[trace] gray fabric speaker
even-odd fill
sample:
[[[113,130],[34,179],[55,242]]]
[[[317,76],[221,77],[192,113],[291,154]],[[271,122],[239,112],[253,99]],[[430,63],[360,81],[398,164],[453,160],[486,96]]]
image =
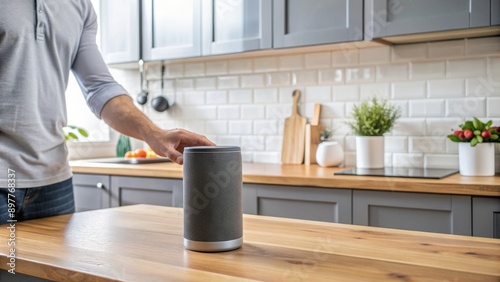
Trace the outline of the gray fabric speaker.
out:
[[[242,244],[243,240],[242,211],[242,161],[240,148],[235,146],[209,146],[207,147],[188,147],[184,149],[183,181],[184,197],[183,201],[184,207],[184,245],[186,249],[204,252],[210,252],[227,251],[239,248]]]

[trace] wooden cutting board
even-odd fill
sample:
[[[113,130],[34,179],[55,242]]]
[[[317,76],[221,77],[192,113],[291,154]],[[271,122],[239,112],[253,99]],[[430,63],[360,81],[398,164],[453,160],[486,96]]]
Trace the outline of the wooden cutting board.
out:
[[[318,146],[320,142],[320,134],[324,127],[325,126],[319,125],[321,106],[320,104],[315,104],[312,118],[311,123],[306,125],[305,146],[305,159],[304,163],[307,165],[312,164],[316,164],[316,153]]]
[[[285,119],[283,140],[282,147],[282,153],[281,160],[283,164],[302,164],[304,160],[305,140],[305,130],[307,121],[305,117],[300,116],[298,112],[298,101],[300,97],[300,91],[296,89],[293,93],[293,102],[292,115]]]

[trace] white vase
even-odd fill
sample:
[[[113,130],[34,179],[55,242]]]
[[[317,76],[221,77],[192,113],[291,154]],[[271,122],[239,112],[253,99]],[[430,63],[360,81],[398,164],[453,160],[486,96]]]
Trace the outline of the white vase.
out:
[[[356,167],[359,168],[367,169],[384,168],[384,136],[356,136]]]
[[[470,147],[470,143],[459,143],[459,170],[461,175],[468,176],[491,176],[495,175],[495,148],[494,143],[482,143],[478,144],[474,147]]]
[[[341,145],[335,141],[324,141],[319,144],[317,148],[316,155],[316,161],[320,166],[324,167],[337,166],[341,164],[344,160],[344,152]]]

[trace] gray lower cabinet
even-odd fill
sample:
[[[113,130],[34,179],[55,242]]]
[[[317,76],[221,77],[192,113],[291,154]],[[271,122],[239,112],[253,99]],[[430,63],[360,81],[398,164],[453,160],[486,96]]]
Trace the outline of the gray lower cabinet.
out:
[[[153,178],[139,177],[115,176],[111,176],[111,206],[113,207],[137,204],[145,204],[167,206],[178,207],[182,207],[183,189],[182,180],[178,179]]]
[[[465,196],[415,193],[355,190],[353,190],[353,224],[369,226],[441,233],[464,235],[471,235],[471,226],[472,222],[471,213],[471,196]]]
[[[352,41],[358,41],[363,39],[363,0],[273,0],[273,47],[276,48],[302,46],[333,43]]]
[[[110,176],[106,175],[82,174],[73,174],[73,183],[75,204],[76,212],[108,208],[110,207]]]
[[[272,216],[321,221],[343,223],[351,224],[351,205],[351,189],[333,189],[305,187],[270,185],[243,184],[243,213]]]
[[[500,197],[472,197],[472,203],[473,207],[472,212],[473,223],[472,228],[472,235],[474,236],[494,238],[500,238]]]

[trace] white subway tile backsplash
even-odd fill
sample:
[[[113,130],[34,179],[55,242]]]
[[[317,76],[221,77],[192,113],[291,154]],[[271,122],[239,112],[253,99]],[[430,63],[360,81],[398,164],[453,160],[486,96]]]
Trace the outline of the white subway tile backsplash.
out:
[[[334,66],[349,65],[355,65],[359,63],[359,50],[357,49],[343,49],[345,50],[336,51],[332,52],[332,65]]]
[[[267,80],[267,86],[273,86],[277,87],[288,86],[292,85],[292,77],[291,73],[287,72],[273,72],[275,73],[270,73],[266,74]]]
[[[291,110],[292,106],[289,104],[273,104],[271,105],[266,105],[266,118],[269,119],[275,119],[281,121],[283,121],[286,117],[290,116],[292,112]]]
[[[211,61],[206,63],[206,75],[226,75],[228,72],[228,63],[229,62],[225,61],[220,60],[222,61]]]
[[[415,99],[422,99],[426,98],[426,85],[425,81],[417,81],[413,82],[396,82],[392,84],[392,99],[404,100]]]
[[[344,154],[344,166],[347,167],[354,167],[356,164],[356,156],[354,152],[348,152]]]
[[[331,61],[332,59],[331,52],[324,52],[320,53],[317,53],[305,54],[305,68],[310,69],[316,69],[327,68],[331,67],[332,63]]]
[[[212,121],[209,121],[205,122],[205,134],[215,134],[219,135],[224,134],[228,134],[228,122],[224,120],[216,120]]]
[[[397,136],[399,137],[391,136],[385,136],[384,139],[385,152],[394,153],[408,153],[408,137],[404,136]]]
[[[391,48],[388,46],[380,46],[382,47],[377,47],[361,49],[359,54],[360,58],[360,63],[364,64],[367,63],[387,63],[390,61],[391,55]]]
[[[424,165],[424,158],[423,154],[419,153],[408,154],[398,153],[394,153],[392,157],[392,166],[395,167],[419,168],[422,168]]]
[[[331,93],[332,92],[331,87],[327,86],[315,86],[313,87],[306,87],[305,92],[305,101],[308,102],[318,102],[316,103],[323,102],[332,102]]]
[[[203,76],[205,73],[205,64],[203,63],[186,63],[184,66],[184,76],[189,77],[196,77]]]
[[[252,151],[243,151],[243,149],[241,154],[242,156],[242,162],[254,162],[254,160],[253,156],[254,152]]]
[[[241,105],[241,119],[261,119],[265,118],[265,108],[260,105]]]
[[[399,118],[396,122],[392,131],[393,136],[424,136],[426,133],[426,120],[422,118]]]
[[[359,99],[359,86],[357,85],[336,85],[332,87],[333,99],[333,101],[337,102],[350,101],[358,101]]]
[[[186,121],[182,127],[186,129],[187,130],[194,132],[204,132],[205,130],[205,123],[204,121],[194,120],[192,121]]]
[[[364,84],[360,86],[360,98],[361,100],[365,100],[370,99],[374,97],[387,99],[390,98],[390,87],[389,83],[379,83],[375,84]]]
[[[487,116],[490,117],[500,117],[500,97],[490,97],[488,98],[487,99],[487,104],[486,102],[487,108]]]
[[[465,81],[462,79],[448,79],[446,80],[432,80],[428,81],[428,98],[454,98],[465,97]]]
[[[184,65],[182,64],[167,64],[165,70],[165,78],[179,78],[183,76],[184,74]]]
[[[253,161],[257,163],[280,163],[281,161],[281,152],[255,152],[253,155]]]
[[[482,77],[478,78],[472,78],[466,79],[466,97],[485,97],[500,96],[500,82],[497,82],[490,79],[490,77]]]
[[[446,143],[446,153],[449,154],[458,154],[458,142],[453,142],[449,140]]]
[[[279,88],[278,92],[279,102],[282,103],[290,104],[290,106],[293,102],[293,92],[298,89],[301,93],[299,100],[298,99],[299,104],[305,101],[304,94],[305,89],[300,87],[281,87],[283,88]]]
[[[219,120],[230,120],[239,119],[240,117],[240,107],[239,105],[235,105],[229,106],[230,105],[226,105],[224,106],[219,106],[217,110],[217,116]]]
[[[427,43],[421,43],[418,44],[395,45],[392,50],[392,61],[411,61],[422,60],[427,57]]]
[[[249,75],[242,75],[241,78],[241,87],[245,88],[262,87],[265,85],[265,78],[264,74],[251,74]]]
[[[443,153],[446,149],[446,140],[447,140],[446,136],[427,136],[423,137],[409,137],[409,149],[410,153]]]
[[[282,137],[274,136],[266,136],[265,143],[265,150],[268,151],[281,152],[283,139]]]
[[[196,78],[195,81],[195,89],[199,90],[202,89],[208,90],[209,89],[215,89],[216,87],[216,81],[215,77],[204,77],[200,78]]]
[[[242,136],[241,139],[242,148],[246,151],[248,150],[253,151],[264,151],[265,149],[265,137],[263,136]]]
[[[239,77],[237,76],[219,76],[218,79],[217,84],[219,89],[225,89],[238,88],[239,86]]]
[[[493,81],[498,82],[500,81],[500,57],[490,57],[488,61],[488,75],[493,78],[492,79]]]
[[[409,105],[408,100],[393,100],[392,103],[394,106],[400,110],[400,117],[405,118],[409,117]]]
[[[278,101],[277,89],[275,88],[258,88],[260,89],[255,89],[253,94],[254,96],[254,103],[258,104],[262,104],[277,103]]]
[[[253,126],[254,134],[260,135],[271,136],[279,134],[279,125],[277,120],[255,120]]]
[[[487,66],[487,62],[486,58],[475,58],[471,59],[447,60],[447,77],[467,77],[486,76]]]
[[[444,117],[446,112],[445,111],[445,104],[446,104],[444,99],[431,99],[427,100],[409,100],[409,117]]]
[[[257,58],[253,60],[254,70],[255,73],[277,71],[278,69],[278,61],[277,57],[263,57],[261,58]]]
[[[464,118],[427,118],[426,121],[426,135],[431,136],[446,136],[450,134],[453,134],[454,130],[458,129],[458,126],[464,122]]]
[[[206,104],[212,105],[210,104],[220,105],[224,105],[228,103],[228,96],[226,91],[218,91],[214,90],[216,91],[207,91],[206,94]]]
[[[299,70],[304,69],[304,64],[305,58],[304,60],[304,55],[289,55],[287,56],[283,56],[279,57],[279,65],[278,69],[282,71],[293,70]]]
[[[345,108],[345,104],[340,102],[338,103],[322,103],[321,112],[321,117],[324,118],[340,119],[346,117]]]
[[[314,85],[318,83],[318,71],[314,70],[307,70],[303,71],[294,71],[292,74],[292,85]]]
[[[183,100],[183,104],[186,105],[201,105],[205,104],[205,97],[204,92],[198,91],[187,91],[182,94],[184,99]]]
[[[216,139],[216,144],[220,146],[239,146],[241,145],[240,138],[239,136],[218,136]]]
[[[185,90],[194,89],[194,80],[192,79],[188,79],[182,78],[176,80],[176,86],[178,90]]]
[[[459,160],[458,159],[458,155],[435,154],[434,154],[426,154],[424,158],[425,166],[427,168],[431,168],[452,169],[458,169]]]
[[[343,69],[339,68],[336,68],[332,69],[325,69],[319,70],[319,84],[334,84],[343,83],[344,78],[343,75]]]
[[[251,104],[253,100],[252,90],[244,89],[246,90],[233,90],[229,91],[229,103],[232,104]]]
[[[462,40],[453,40],[449,41],[433,42],[427,44],[429,49],[428,54],[429,58],[457,57],[465,55],[465,40],[461,39]]]
[[[377,81],[397,81],[408,80],[409,74],[409,68],[408,64],[388,64],[384,65],[380,65],[376,67],[377,73]]]
[[[474,56],[479,54],[483,55],[484,54],[500,54],[500,39],[499,35],[494,37],[476,38],[466,39],[466,54]]]
[[[446,106],[446,116],[449,117],[482,117],[486,115],[486,98],[464,98],[462,99],[447,99]]]
[[[440,78],[444,78],[446,74],[445,70],[446,70],[444,61],[435,61],[427,62],[410,62],[410,79],[415,80],[429,79]]]
[[[244,120],[237,120],[235,121],[229,121],[229,133],[231,134],[238,135],[251,135],[252,133],[252,121]]]
[[[356,83],[369,82],[373,82],[375,79],[375,74],[374,67],[355,67],[353,68],[347,68],[345,69],[346,75],[346,83]]]
[[[348,119],[332,119],[330,130],[332,130],[334,136],[345,136],[351,133],[350,127],[346,124],[347,120]]]
[[[231,74],[238,74],[251,73],[253,70],[253,61],[250,59],[240,59],[236,60],[229,60],[228,63],[228,72]]]
[[[207,106],[197,105],[195,106],[183,106],[182,111],[183,118],[186,120],[203,120],[216,119],[217,117],[217,110],[216,106]]]

